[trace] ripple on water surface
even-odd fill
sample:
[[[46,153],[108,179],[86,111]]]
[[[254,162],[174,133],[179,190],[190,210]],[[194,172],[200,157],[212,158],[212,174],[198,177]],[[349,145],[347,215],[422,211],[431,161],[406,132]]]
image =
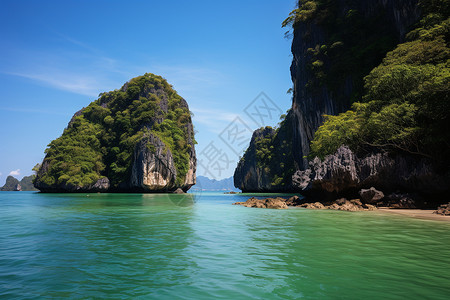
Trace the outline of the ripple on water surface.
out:
[[[292,299],[296,298],[393,299],[446,299],[449,279],[450,253],[449,224],[367,212],[314,211],[301,209],[275,210],[254,209],[230,205],[234,202],[245,200],[245,196],[208,193],[197,195],[87,194],[60,194],[14,193],[2,192],[0,198],[0,298],[129,298],[188,299]]]

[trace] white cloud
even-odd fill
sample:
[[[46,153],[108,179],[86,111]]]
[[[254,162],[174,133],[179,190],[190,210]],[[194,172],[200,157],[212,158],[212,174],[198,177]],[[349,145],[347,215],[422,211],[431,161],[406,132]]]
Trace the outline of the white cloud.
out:
[[[16,76],[28,79],[47,86],[66,91],[91,97],[95,97],[106,89],[121,84],[114,80],[115,75],[125,76],[118,65],[116,60],[106,56],[100,51],[78,40],[57,33],[62,39],[56,50],[48,49],[45,51],[36,49],[16,47],[15,45],[10,45],[6,52],[0,59],[1,73],[8,75]]]
[[[68,72],[63,71],[54,69],[55,70],[48,70],[47,72],[35,73],[32,71],[26,73],[14,72],[8,72],[7,74],[21,77],[29,79],[40,82],[47,85],[54,87],[61,90],[69,91],[75,93],[92,97],[98,96],[98,89],[99,85],[95,78],[83,75],[77,74],[72,74]]]
[[[16,169],[18,170],[14,170],[9,173],[10,176],[19,176],[20,174],[20,169]]]
[[[151,57],[141,59],[139,64],[121,59],[115,59],[103,51],[73,37],[62,34],[58,32],[54,32],[59,38],[58,50],[42,50],[18,47],[14,45],[8,45],[6,54],[0,57],[0,72],[7,75],[22,77],[40,84],[66,91],[91,97],[96,97],[99,93],[118,88],[131,78],[149,72],[160,75],[167,79],[181,95],[192,102],[192,96],[210,99],[210,95],[204,95],[205,86],[211,89],[226,84],[226,79],[224,75],[213,68],[193,65],[163,65]]]

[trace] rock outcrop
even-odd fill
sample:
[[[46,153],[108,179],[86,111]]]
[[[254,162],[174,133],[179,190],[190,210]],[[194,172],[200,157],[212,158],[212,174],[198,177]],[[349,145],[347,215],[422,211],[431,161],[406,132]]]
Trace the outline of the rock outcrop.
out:
[[[170,190],[175,190],[177,186],[175,181],[177,172],[174,164],[174,160],[170,150],[165,150],[165,144],[156,136],[150,134],[145,137],[136,145],[133,156],[134,158],[131,169],[131,176],[128,188],[134,187],[139,189],[148,190],[155,190],[157,191],[166,188]],[[147,145],[151,144],[153,148],[153,151],[148,151]]]
[[[381,202],[378,202],[377,205],[391,208],[406,209],[415,209],[420,207],[425,208],[435,208],[436,201],[431,201],[431,203],[426,202],[424,199],[417,194],[403,193],[392,193],[382,199]]]
[[[436,211],[433,213],[443,215],[450,216],[450,201],[449,203],[440,205]]]
[[[366,203],[375,204],[384,198],[383,190],[386,194],[392,193],[385,199],[389,203],[403,203],[404,206],[412,208],[416,205],[412,197],[402,194],[395,194],[398,189],[429,196],[431,202],[439,203],[441,198],[447,192],[450,185],[450,175],[441,175],[434,171],[432,164],[425,159],[419,159],[403,155],[391,156],[382,153],[372,154],[365,157],[359,158],[347,146],[341,146],[334,155],[326,156],[322,162],[318,157],[310,163],[310,168],[303,171],[297,171],[293,177],[293,182],[303,194],[312,199],[321,199],[321,201],[328,201],[342,197],[360,197]],[[422,203],[422,205],[431,205],[431,203]]]
[[[363,203],[358,199],[348,200],[344,198],[336,200],[329,205],[325,205],[320,202],[309,203],[305,203],[299,206],[308,209],[327,209],[331,210],[350,211],[368,211],[377,210],[376,206],[369,204]]]
[[[281,197],[273,198],[258,199],[253,197],[244,202],[237,202],[232,205],[241,205],[247,207],[260,208],[283,209],[287,209],[288,206],[299,207],[310,209],[328,209],[332,210],[353,211],[362,211],[375,210],[377,209],[374,205],[363,203],[358,199],[348,200],[344,198],[338,199],[332,202],[324,204],[321,202],[305,202],[297,196],[293,196],[287,199]]]
[[[375,189],[376,188],[372,187],[369,189],[361,189],[359,192],[361,199],[362,200],[366,203],[376,204],[378,202],[384,198],[384,193]]]
[[[152,74],[146,74],[128,81],[120,90],[100,94],[99,98],[88,106],[75,113],[61,137],[50,143],[46,156],[38,172],[34,185],[42,192],[172,192],[180,189],[185,192],[195,183],[196,161],[194,132],[188,104],[162,77]]]
[[[282,177],[286,174],[286,170],[293,167],[292,163],[290,164],[288,160],[281,162],[276,161],[282,159],[283,149],[282,145],[270,155],[279,158],[271,160],[276,163],[266,165],[267,159],[264,154],[275,149],[265,149],[268,142],[277,139],[282,139],[286,141],[290,137],[283,132],[278,132],[270,127],[265,127],[254,131],[248,148],[244,156],[239,162],[235,170],[234,177],[234,186],[246,192],[271,192],[275,187],[280,191],[288,191],[292,189],[289,177],[287,183],[283,180],[279,183],[274,182],[274,177],[276,173]],[[288,172],[289,176],[293,169]]]
[[[251,198],[244,202],[237,202],[232,204],[235,205],[241,205],[247,207],[261,208],[278,209],[287,209],[288,207],[286,204],[286,199],[280,197],[274,198],[258,199],[254,197]]]

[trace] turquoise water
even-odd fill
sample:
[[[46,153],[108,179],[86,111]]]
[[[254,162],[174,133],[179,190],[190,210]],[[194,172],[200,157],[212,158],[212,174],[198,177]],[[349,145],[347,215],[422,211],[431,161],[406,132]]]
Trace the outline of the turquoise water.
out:
[[[0,299],[62,298],[157,299],[441,299],[448,299],[450,276],[450,224],[368,212],[319,211],[300,209],[278,210],[256,209],[230,205],[234,202],[246,200],[248,196],[207,193],[191,195],[95,194],[42,194],[26,192],[0,192]]]

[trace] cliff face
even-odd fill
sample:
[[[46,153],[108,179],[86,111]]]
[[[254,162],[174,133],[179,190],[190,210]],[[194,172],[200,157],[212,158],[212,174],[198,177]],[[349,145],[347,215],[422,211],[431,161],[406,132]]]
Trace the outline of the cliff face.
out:
[[[253,133],[249,147],[245,154],[244,159],[239,162],[234,174],[234,181],[235,187],[247,192],[266,192],[272,190],[272,179],[269,172],[266,171],[258,165],[258,160],[256,152],[258,147],[256,142],[264,137],[272,139],[276,132],[271,128],[262,128],[257,130]]]
[[[348,18],[349,12],[357,12],[361,20],[355,19],[354,26],[364,26],[361,31],[354,30],[354,39],[343,35],[337,40],[341,40],[345,51],[352,52],[345,44],[351,44],[358,47],[363,48],[365,44],[372,44],[380,49],[373,52],[367,50],[360,53],[355,53],[354,62],[345,62],[351,65],[355,63],[354,70],[343,68],[336,75],[330,72],[339,62],[335,60],[345,57],[345,55],[335,54],[324,55],[310,50],[323,45],[329,48],[328,53],[335,43],[335,38],[329,35],[334,34],[340,34],[339,30],[346,31],[345,24],[339,25],[334,29],[327,28],[332,25],[316,20],[311,20],[307,22],[297,22],[294,26],[294,35],[292,45],[293,62],[290,69],[293,83],[292,123],[293,129],[293,155],[299,169],[308,168],[307,156],[309,152],[309,146],[316,130],[323,122],[323,114],[336,115],[349,109],[352,102],[359,99],[363,83],[363,77],[373,68],[380,63],[385,54],[397,44],[403,40],[405,35],[411,27],[420,17],[420,12],[417,5],[417,0],[366,0],[352,1],[353,5],[348,5],[349,1],[339,0],[331,13],[336,20]],[[311,63],[320,59],[322,63],[326,73],[337,78],[325,78],[329,81],[319,83],[311,69]],[[374,39],[386,40],[384,44],[379,44]],[[310,88],[314,83],[321,84],[319,88]],[[349,20],[349,26],[354,21]],[[375,57],[364,57],[370,55]]]
[[[363,88],[363,78],[376,66],[380,63],[385,54],[403,40],[405,34],[421,15],[416,0],[365,0],[351,1],[339,0],[337,1],[312,1],[318,4],[311,14],[300,16],[293,26],[294,32],[292,46],[293,61],[290,69],[293,83],[293,96],[292,107],[278,131],[290,133],[287,138],[289,148],[281,158],[275,155],[270,160],[260,161],[252,149],[258,147],[253,139],[243,158],[239,163],[234,176],[235,186],[245,191],[265,191],[269,192],[290,191],[298,191],[298,187],[292,184],[291,177],[284,174],[280,183],[278,169],[266,168],[286,161],[293,166],[290,170],[284,169],[284,173],[288,172],[292,176],[296,170],[305,170],[308,166],[308,155],[310,151],[310,144],[316,130],[323,122],[323,114],[334,115],[349,110],[351,103],[361,99]],[[273,139],[268,148],[279,149],[283,144],[283,139]]]
[[[284,121],[283,120],[279,128],[275,129],[268,127],[258,129],[253,134],[249,147],[242,158],[239,162],[234,174],[234,185],[243,191],[248,192],[270,192],[274,191],[287,192],[291,191],[293,188],[291,177],[295,170],[291,150],[292,128],[290,127],[292,114],[290,112]]]
[[[33,185],[43,192],[172,192],[179,188],[186,192],[195,183],[196,161],[194,131],[187,102],[179,96],[162,77],[151,74],[146,74],[128,81],[121,89],[103,94],[95,101],[75,114],[61,137],[51,142]]]
[[[427,204],[416,203],[420,206],[434,206],[448,201],[447,192],[450,185],[450,173],[444,174],[436,172],[428,160],[411,156],[399,155],[390,156],[385,153],[370,154],[363,157],[358,157],[347,146],[341,146],[335,154],[326,156],[323,161],[317,157],[309,163],[309,168],[295,173],[293,177],[293,184],[307,197],[323,202],[342,197],[353,198],[359,198],[358,194],[360,190],[375,186],[386,194],[407,192],[412,193],[419,193],[427,198]]]

